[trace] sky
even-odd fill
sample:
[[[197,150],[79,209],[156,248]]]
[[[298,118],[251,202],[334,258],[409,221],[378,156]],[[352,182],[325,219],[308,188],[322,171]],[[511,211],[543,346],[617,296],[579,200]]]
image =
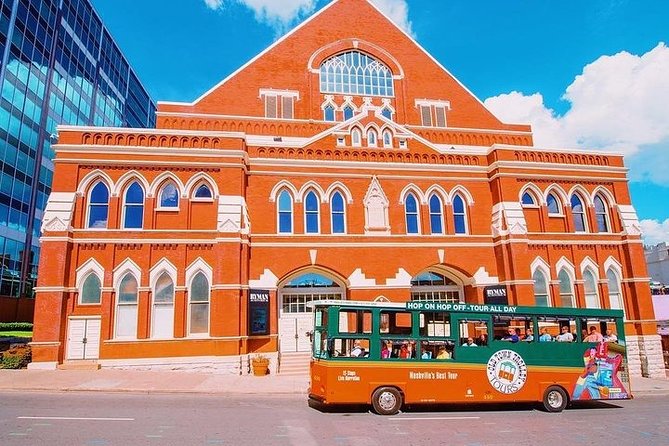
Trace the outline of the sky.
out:
[[[648,245],[669,240],[669,46],[669,0],[531,0],[373,0],[387,15],[408,32],[504,122],[533,124],[535,146],[577,148],[622,152],[629,171],[631,193]],[[325,0],[91,0],[154,100],[191,102],[327,3]]]

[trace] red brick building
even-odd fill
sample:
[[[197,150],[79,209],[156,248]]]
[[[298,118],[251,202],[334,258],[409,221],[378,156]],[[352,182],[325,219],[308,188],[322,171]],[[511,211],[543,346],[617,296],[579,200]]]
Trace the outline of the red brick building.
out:
[[[422,298],[482,303],[484,287],[505,285],[510,304],[614,308],[626,310],[631,372],[649,374],[663,374],[660,341],[652,324],[653,312],[638,221],[631,201],[621,155],[534,147],[530,126],[500,122],[476,97],[429,54],[366,0],[337,0],[326,7],[192,103],[159,103],[156,130],[60,127],[53,189],[44,220],[32,367],[53,367],[66,361],[95,360],[105,367],[205,367],[243,373],[250,353],[266,352],[273,358],[308,349],[309,314],[304,303],[317,298],[404,301]],[[249,290],[269,291],[269,329],[249,323]],[[261,312],[251,319],[262,322]]]

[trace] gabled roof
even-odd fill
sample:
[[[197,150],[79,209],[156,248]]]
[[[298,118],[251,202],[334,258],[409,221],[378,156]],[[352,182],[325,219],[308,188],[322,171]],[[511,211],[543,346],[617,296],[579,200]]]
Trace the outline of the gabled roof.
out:
[[[400,65],[394,74],[397,82],[401,82],[401,94],[396,94],[394,100],[403,102],[403,110],[398,110],[398,121],[418,123],[414,100],[422,99],[447,100],[453,105],[448,121],[455,127],[498,130],[529,131],[529,126],[503,124],[486,108],[482,102],[406,32],[399,27],[369,0],[334,0],[216,85],[192,103],[159,103],[159,112],[172,113],[211,114],[237,116],[264,116],[259,90],[269,88],[297,92],[296,119],[318,119],[314,95],[322,94],[309,75],[318,76],[308,69],[313,54],[332,47],[333,55],[346,50],[332,44],[349,41],[349,49],[364,44],[381,50],[371,55],[382,60],[391,60]]]

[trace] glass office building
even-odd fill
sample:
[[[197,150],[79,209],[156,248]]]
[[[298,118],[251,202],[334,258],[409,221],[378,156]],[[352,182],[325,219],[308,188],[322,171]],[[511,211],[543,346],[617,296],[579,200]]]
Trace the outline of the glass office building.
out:
[[[31,295],[37,273],[40,225],[52,182],[54,153],[51,146],[57,139],[56,127],[60,124],[126,127],[155,127],[155,105],[88,0],[0,0],[0,86],[0,295],[9,296]]]

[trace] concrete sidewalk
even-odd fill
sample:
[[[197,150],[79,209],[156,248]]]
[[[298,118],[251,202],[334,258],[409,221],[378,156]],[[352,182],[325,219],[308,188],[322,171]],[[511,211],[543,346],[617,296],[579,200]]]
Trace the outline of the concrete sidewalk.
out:
[[[70,370],[45,371],[41,370],[0,370],[0,391],[28,391],[83,392],[93,391],[100,392],[159,393],[226,394],[307,394],[309,381],[308,376],[271,376],[257,377],[250,375],[221,375],[192,372],[168,371],[140,371],[101,369],[92,371]]]
[[[0,391],[98,392],[161,393],[181,393],[229,395],[250,394],[266,395],[271,394],[306,394],[308,390],[309,376],[273,376],[257,377],[249,375],[238,376],[220,375],[194,372],[172,371],[141,371],[103,369],[92,371],[68,370],[45,371],[41,370],[0,370]],[[661,395],[669,396],[669,379],[632,378],[632,392],[637,397]]]

